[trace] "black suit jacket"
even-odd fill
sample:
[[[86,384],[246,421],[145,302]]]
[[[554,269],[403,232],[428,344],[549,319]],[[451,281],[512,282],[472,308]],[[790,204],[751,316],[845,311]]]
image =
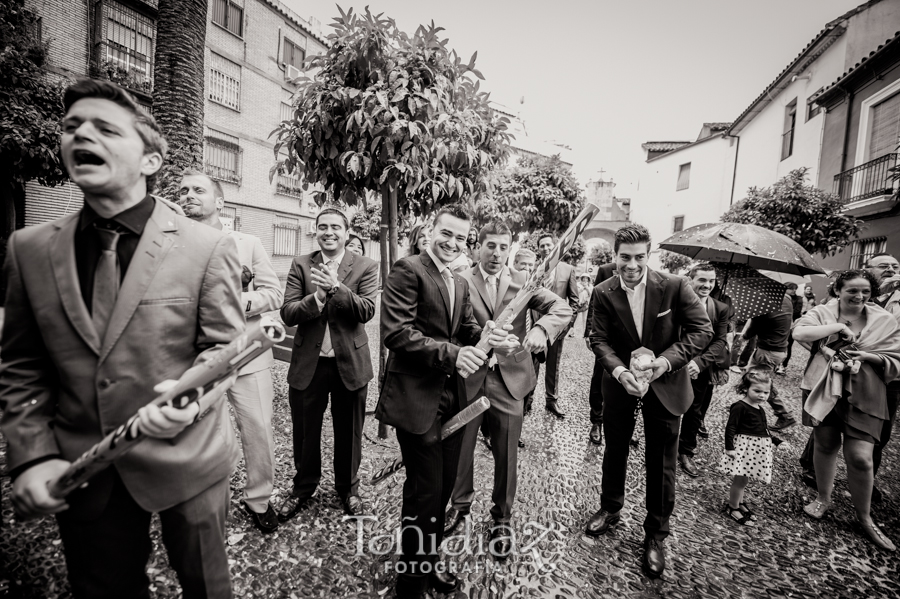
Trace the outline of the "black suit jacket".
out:
[[[350,390],[360,389],[374,378],[365,324],[374,317],[378,283],[378,264],[371,259],[346,251],[338,268],[339,290],[327,300],[321,312],[315,299],[317,287],[311,280],[311,266],[323,267],[323,253],[317,251],[294,259],[288,276],[281,314],[286,325],[296,327],[287,380],[290,386],[303,391],[308,387],[315,373],[327,323],[334,350],[337,368],[344,386]]]
[[[693,359],[701,371],[705,370],[714,365],[723,369],[730,367],[731,356],[727,346],[727,335],[730,323],[734,316],[734,311],[732,306],[710,297],[708,301],[711,303],[711,320],[713,328],[713,338],[701,354]],[[706,312],[709,316],[710,309]]]
[[[594,287],[595,287],[613,276],[616,272],[616,266],[615,261],[599,266],[594,283]],[[586,313],[584,337],[589,337],[593,311],[593,293]]]
[[[469,287],[465,279],[454,272],[455,300],[452,316],[447,286],[428,252],[404,258],[394,264],[385,284],[382,297],[381,327],[385,346],[390,350],[380,396],[375,415],[378,420],[414,434],[423,434],[432,426],[439,407],[440,397],[447,383],[456,385],[461,407],[467,406],[466,395],[455,368],[460,346],[477,344],[483,330],[475,319],[469,299]]]
[[[658,357],[666,357],[672,369],[650,385],[652,389],[668,411],[675,415],[682,415],[692,403],[693,394],[688,373],[683,367],[708,345],[713,335],[712,325],[706,311],[686,280],[681,277],[648,270],[642,335],[639,339],[625,291],[621,288],[620,277],[612,277],[595,287],[592,298],[594,306],[590,337],[592,349],[609,375],[603,377],[602,390],[604,398],[626,400],[630,397],[622,385],[612,378],[612,373],[618,366],[629,367],[632,352],[641,347],[649,348]]]

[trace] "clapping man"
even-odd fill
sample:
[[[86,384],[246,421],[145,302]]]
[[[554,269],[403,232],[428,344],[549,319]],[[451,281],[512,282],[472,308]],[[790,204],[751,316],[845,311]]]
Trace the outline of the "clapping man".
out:
[[[269,350],[242,369],[234,385],[227,391],[241,437],[247,475],[247,479],[241,503],[256,527],[264,533],[270,533],[277,529],[278,521],[270,500],[274,485],[274,442],[272,424],[274,391],[270,367],[274,364],[273,352]],[[242,288],[241,303],[248,324],[258,322],[263,313],[279,309],[284,298],[280,283],[260,240],[256,236],[229,230],[228,235],[234,240],[238,248]],[[219,183],[200,171],[187,170],[183,175],[179,187],[179,203],[187,217],[221,231],[223,227],[218,214],[224,206],[224,191]]]
[[[522,347],[506,352],[495,349],[493,358],[464,380],[469,402],[486,395],[491,404],[489,410],[469,423],[465,429],[456,481],[451,498],[453,507],[447,513],[444,533],[449,534],[470,511],[475,494],[473,471],[476,441],[482,418],[487,421],[495,466],[494,471],[491,541],[492,553],[502,559],[509,555],[512,545],[510,522],[517,484],[517,449],[523,421],[523,400],[537,382],[530,354],[546,350],[549,342],[571,322],[572,311],[566,302],[548,290],[541,288],[531,298],[527,305],[513,321],[512,335],[524,339]],[[508,226],[496,220],[482,228],[478,237],[477,265],[461,274],[469,286],[470,300],[476,320],[483,328],[490,321],[499,316],[527,281],[529,275],[520,271],[512,271],[506,266],[513,237]],[[526,332],[526,313],[530,311],[542,317]]]
[[[727,340],[729,325],[734,315],[733,310],[730,305],[710,297],[716,283],[716,270],[710,263],[699,263],[692,268],[689,273],[690,284],[710,318],[714,335],[701,354],[690,360],[687,365],[693,392],[693,401],[682,419],[678,447],[678,457],[682,470],[691,477],[698,477],[700,472],[693,459],[697,444],[697,438],[710,404],[714,388],[711,376],[711,368],[727,369],[731,360]]]
[[[384,287],[381,320],[385,346],[390,350],[375,418],[395,428],[406,472],[401,513],[401,555],[397,565],[396,594],[400,599],[425,597],[429,587],[443,593],[452,593],[459,587],[456,576],[437,565],[438,550],[442,541],[446,506],[456,479],[462,435],[458,432],[446,438],[441,437],[441,426],[467,405],[467,396],[460,377],[473,375],[489,357],[475,346],[483,333],[473,314],[468,283],[447,267],[465,250],[470,217],[461,204],[442,207],[435,219],[432,240],[424,253],[400,259],[393,266]],[[488,322],[487,330],[491,347],[515,347],[517,340]]]
[[[240,454],[227,410],[220,401],[201,419],[196,402],[183,409],[150,405],[162,389],[157,383],[178,378],[242,333],[245,325],[240,302],[240,269],[235,242],[224,233],[186,219],[149,195],[166,153],[166,143],[156,122],[122,89],[108,81],[82,80],[67,88],[63,96],[61,154],[67,173],[85,195],[82,209],[59,220],[17,231],[10,237],[5,267],[8,288],[0,357],[0,428],[8,443],[7,466],[13,480],[11,498],[21,518],[56,514],[72,593],[75,598],[150,598],[146,566],[153,546],[150,531],[152,513],[158,512],[162,539],[186,599],[232,597],[225,541],[225,524],[230,476]],[[144,440],[63,500],[49,496],[48,487],[74,460],[138,412]]]
[[[566,415],[560,411],[558,404],[558,379],[562,350],[566,334],[574,319],[573,315],[573,320],[550,345],[546,354],[545,386],[546,410],[561,419]],[[546,280],[545,286],[551,291],[568,302],[573,309],[578,305],[578,288],[573,266],[561,261]],[[549,234],[541,234],[538,240],[538,248],[542,259],[546,259],[556,245],[556,238]]]
[[[304,507],[315,491],[321,478],[321,429],[330,394],[334,434],[334,466],[335,488],[345,512],[350,516],[362,514],[363,505],[358,493],[362,437],[368,381],[374,378],[365,323],[374,317],[378,282],[378,267],[375,261],[345,250],[349,227],[347,217],[335,208],[324,208],[316,216],[316,240],[321,250],[294,259],[288,277],[281,314],[286,326],[297,326],[288,373],[289,399],[293,429],[293,454],[296,471],[291,492],[279,509],[278,518],[283,522],[292,518]]]
[[[629,444],[638,411],[642,412],[645,435],[646,509],[643,567],[649,576],[660,577],[665,567],[664,541],[669,532],[669,520],[675,504],[675,474],[680,415],[687,411],[693,399],[688,372],[685,366],[702,352],[712,338],[712,328],[708,315],[684,278],[652,271],[647,266],[651,243],[649,232],[641,225],[631,224],[616,231],[614,249],[618,274],[594,288],[590,343],[595,354],[601,360],[605,371],[602,379],[604,434],[606,438],[602,475],[601,509],[589,519],[585,533],[592,536],[602,535],[619,520],[624,501]],[[654,357],[648,364],[630,369],[633,353],[639,350],[652,352]],[[649,375],[649,385],[638,383],[635,373],[643,378]]]

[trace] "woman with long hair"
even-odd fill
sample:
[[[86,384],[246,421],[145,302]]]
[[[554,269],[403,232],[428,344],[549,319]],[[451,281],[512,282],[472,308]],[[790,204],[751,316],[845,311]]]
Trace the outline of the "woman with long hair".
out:
[[[414,226],[411,230],[408,237],[409,245],[408,256],[416,255],[424,253],[430,242],[431,226],[424,223]]]

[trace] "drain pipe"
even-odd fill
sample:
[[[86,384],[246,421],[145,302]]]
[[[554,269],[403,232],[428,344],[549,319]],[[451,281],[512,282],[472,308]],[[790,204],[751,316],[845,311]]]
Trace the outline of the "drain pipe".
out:
[[[740,137],[738,136],[729,135],[727,136],[737,140],[734,159],[733,174],[731,188],[730,198],[729,203],[729,208],[733,205],[735,185],[736,181],[736,173],[738,165],[739,152],[740,144]]]

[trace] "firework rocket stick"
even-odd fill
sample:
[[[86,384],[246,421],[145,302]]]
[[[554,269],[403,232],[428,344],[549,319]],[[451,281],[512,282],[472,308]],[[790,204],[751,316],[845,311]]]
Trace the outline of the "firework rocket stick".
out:
[[[591,221],[599,211],[600,207],[596,204],[586,203],[584,207],[567,229],[560,237],[558,242],[550,253],[535,269],[525,284],[507,306],[495,320],[495,325],[500,328],[513,321],[516,317],[527,305],[534,293],[543,286],[546,279],[558,265],[562,258],[572,247]],[[485,352],[491,349],[488,343],[489,330],[486,329],[476,347]]]
[[[190,368],[172,387],[151,402],[155,405],[185,409],[192,403],[199,403],[198,420],[222,398],[231,376],[284,338],[286,333],[282,324],[272,319],[266,316],[212,356],[208,361]],[[137,413],[74,461],[63,474],[49,485],[50,495],[60,500],[82,485],[98,472],[104,469],[146,437],[138,425],[139,417]]]
[[[444,424],[441,430],[441,440],[448,437],[462,428],[477,416],[487,410],[490,406],[489,400],[483,396],[458,413]],[[397,457],[389,464],[372,475],[369,484],[374,485],[379,483],[391,476],[398,471],[403,468],[404,465],[402,457]]]

